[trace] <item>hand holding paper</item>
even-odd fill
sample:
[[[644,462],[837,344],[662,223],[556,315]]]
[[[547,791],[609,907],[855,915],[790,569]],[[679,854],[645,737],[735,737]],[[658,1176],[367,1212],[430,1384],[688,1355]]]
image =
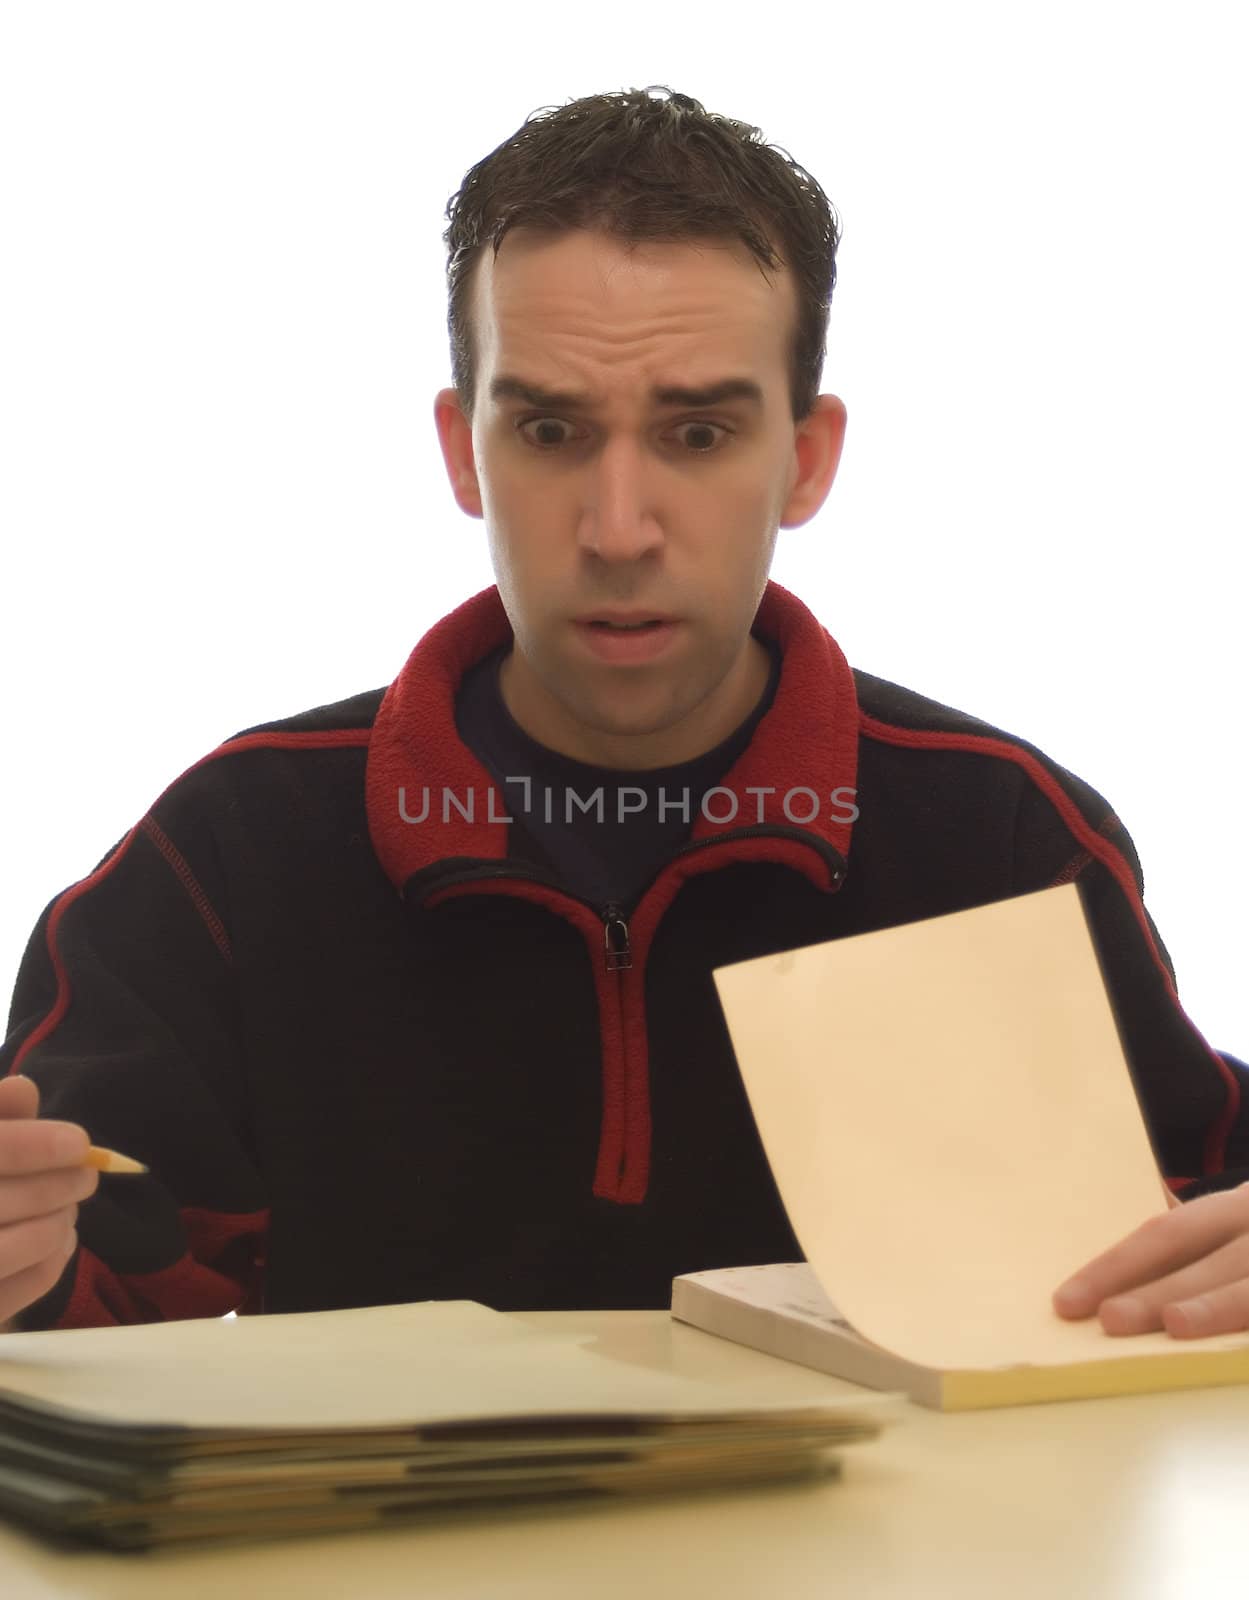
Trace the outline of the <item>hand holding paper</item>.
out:
[[[1249,1184],[1229,1191],[1203,1196],[1150,1219],[1076,1272],[1053,1295],[1054,1310],[1075,1321],[1097,1313],[1106,1334],[1127,1335],[1163,1330],[1174,1338],[1191,1339],[1249,1329]]]
[[[718,968],[714,976],[756,1122],[798,1239],[820,1286],[858,1337],[929,1372],[1032,1373],[1031,1399],[1119,1391],[1187,1382],[1245,1382],[1249,1310],[1249,1188],[1170,1207],[1120,1042],[1076,886],[1067,884],[971,909]],[[1054,1288],[1083,1258],[1087,1296],[1060,1307]],[[1177,1304],[1209,1292],[1213,1316],[1201,1325]],[[1107,1298],[1140,1285],[1146,1305],[1136,1317]],[[1195,1367],[1176,1342],[1201,1335],[1208,1362]],[[1128,1347],[1107,1333],[1139,1333]],[[1102,1324],[1077,1325],[1101,1308]]]

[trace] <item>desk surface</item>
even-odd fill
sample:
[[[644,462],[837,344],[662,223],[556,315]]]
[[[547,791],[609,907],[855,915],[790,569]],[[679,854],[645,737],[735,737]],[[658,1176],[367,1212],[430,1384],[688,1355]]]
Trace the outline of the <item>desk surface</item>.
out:
[[[202,1550],[131,1555],[57,1551],[0,1522],[0,1592],[6,1600],[191,1600],[259,1596],[266,1600],[466,1600],[552,1600],[657,1600],[688,1595],[793,1600],[844,1594],[866,1600],[1077,1596],[1079,1600],[1187,1600],[1200,1593],[1239,1592],[1249,1580],[1249,1545],[1243,1527],[1249,1496],[1249,1390],[1248,1386],[943,1415],[912,1406],[879,1440],[846,1449],[843,1478],[825,1484],[532,1513],[441,1528],[394,1529]],[[595,1335],[593,1348],[615,1359],[742,1384],[743,1391],[772,1399],[825,1383],[830,1396],[861,1391],[672,1322],[666,1312],[523,1314],[522,1321]]]

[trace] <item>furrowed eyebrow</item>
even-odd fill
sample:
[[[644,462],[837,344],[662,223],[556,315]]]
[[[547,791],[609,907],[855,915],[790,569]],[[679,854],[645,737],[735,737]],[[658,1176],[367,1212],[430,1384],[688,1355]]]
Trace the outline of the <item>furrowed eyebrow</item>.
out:
[[[650,393],[651,403],[658,407],[700,407],[714,405],[730,399],[745,400],[760,408],[764,405],[763,390],[752,378],[725,378],[705,387],[655,386]],[[516,400],[539,407],[549,407],[555,410],[588,412],[596,408],[593,396],[566,391],[549,390],[510,374],[494,377],[489,390],[491,401]]]

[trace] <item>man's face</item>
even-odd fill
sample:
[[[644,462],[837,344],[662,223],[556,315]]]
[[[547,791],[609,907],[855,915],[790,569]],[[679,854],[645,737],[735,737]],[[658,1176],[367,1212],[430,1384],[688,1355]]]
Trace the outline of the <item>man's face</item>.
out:
[[[753,708],[766,681],[767,655],[748,632],[767,581],[778,528],[806,521],[824,501],[837,466],[846,416],[839,399],[824,395],[814,416],[796,429],[789,406],[786,349],[796,318],[796,289],[787,270],[768,280],[736,241],[638,246],[632,254],[608,235],[582,231],[553,236],[519,228],[506,234],[497,261],[487,249],[477,263],[473,320],[478,355],[476,408],[470,431],[451,388],[438,394],[435,409],[444,456],[460,508],[485,520],[496,581],[515,636],[500,678],[504,699],[516,721],[538,741],[575,758],[606,766],[641,769],[689,760],[727,737]],[[746,379],[759,393],[703,403],[663,403],[651,391],[662,387],[704,390],[727,379]],[[627,637],[590,619],[626,612],[670,620],[661,629]],[[584,399],[535,402],[502,391],[507,380]]]

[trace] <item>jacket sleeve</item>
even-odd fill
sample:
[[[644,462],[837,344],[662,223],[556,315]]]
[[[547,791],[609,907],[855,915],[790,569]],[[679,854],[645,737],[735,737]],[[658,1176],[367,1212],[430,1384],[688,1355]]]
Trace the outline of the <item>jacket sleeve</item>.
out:
[[[1073,880],[1077,883],[1139,1102],[1161,1171],[1171,1191],[1183,1199],[1249,1182],[1249,1068],[1234,1056],[1213,1048],[1187,1016],[1180,1002],[1172,961],[1145,906],[1142,869],[1131,837],[1103,798],[1079,779],[1048,762],[1040,780],[1025,791],[1020,807],[1016,841],[1016,893]]]
[[[53,1290],[17,1316],[19,1328],[93,1326],[209,1316],[257,1308],[268,1216],[263,1189],[248,1145],[244,1072],[233,1020],[233,957],[211,827],[186,827],[187,838],[175,841],[150,811],[91,874],[49,904],[34,930],[17,977],[7,1037],[0,1051],[0,1073],[21,1072],[39,1085],[41,1115],[80,1123],[93,1143],[116,1149],[148,1165],[146,1176],[101,1176],[97,1191],[79,1210],[79,1246]]]

